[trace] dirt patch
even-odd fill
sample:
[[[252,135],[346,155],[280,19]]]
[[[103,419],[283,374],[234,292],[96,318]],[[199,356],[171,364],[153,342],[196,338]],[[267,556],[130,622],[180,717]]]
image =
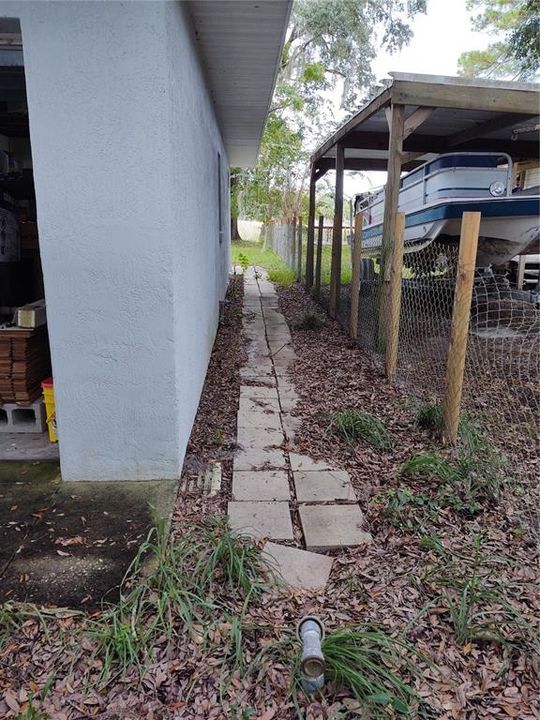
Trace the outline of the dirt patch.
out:
[[[50,463],[5,463],[0,465],[0,493],[3,497],[0,507],[1,556],[0,597],[2,601],[10,600],[73,607],[99,607],[103,598],[115,601],[119,584],[146,533],[156,523],[156,514],[165,517],[171,515],[177,483],[160,481],[120,483],[113,482],[61,483],[58,465]]]

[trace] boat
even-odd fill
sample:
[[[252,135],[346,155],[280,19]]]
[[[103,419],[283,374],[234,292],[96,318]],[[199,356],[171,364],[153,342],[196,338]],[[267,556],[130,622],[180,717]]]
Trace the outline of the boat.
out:
[[[507,263],[528,248],[537,247],[540,239],[540,196],[538,187],[523,191],[512,188],[513,174],[511,156],[499,153],[459,152],[438,155],[401,178],[398,206],[399,211],[405,213],[404,250],[406,254],[421,252],[433,242],[459,244],[462,213],[475,210],[481,213],[481,221],[476,266],[486,268]],[[356,195],[354,203],[355,214],[363,212],[362,254],[368,258],[375,258],[381,254],[385,192],[384,188]]]

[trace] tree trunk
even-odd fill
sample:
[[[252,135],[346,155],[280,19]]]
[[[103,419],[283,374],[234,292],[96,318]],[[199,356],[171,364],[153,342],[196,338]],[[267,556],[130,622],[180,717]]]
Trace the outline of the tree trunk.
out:
[[[236,217],[231,216],[231,240],[232,242],[241,240],[241,238],[238,231],[238,218]]]

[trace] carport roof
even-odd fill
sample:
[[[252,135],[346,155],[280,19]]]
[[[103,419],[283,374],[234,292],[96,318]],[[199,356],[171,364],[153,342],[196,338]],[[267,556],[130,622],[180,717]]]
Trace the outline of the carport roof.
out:
[[[526,83],[471,80],[463,78],[393,72],[391,84],[380,93],[322,144],[312,156],[311,160],[318,177],[335,166],[336,147],[339,142],[345,149],[344,168],[351,170],[386,170],[388,161],[389,129],[387,117],[391,104],[403,104],[405,117],[402,168],[408,170],[424,162],[427,154],[462,151],[479,151],[507,153],[515,160],[536,160],[539,156],[539,85]]]
[[[220,125],[230,164],[235,166],[248,167],[255,163],[262,133],[272,97],[291,7],[293,0],[190,0],[188,4],[209,86]]]

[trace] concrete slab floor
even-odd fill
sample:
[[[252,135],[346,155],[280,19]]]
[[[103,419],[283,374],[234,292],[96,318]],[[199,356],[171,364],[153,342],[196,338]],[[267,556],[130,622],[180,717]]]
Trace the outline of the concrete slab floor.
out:
[[[59,450],[58,443],[51,443],[48,438],[48,433],[8,433],[0,432],[0,461],[9,461],[13,460],[24,461],[59,461]]]
[[[300,502],[332,502],[338,500],[349,502],[356,502],[357,499],[349,477],[348,473],[344,471],[295,471],[293,474],[297,500]]]
[[[121,482],[62,482],[59,477],[59,466],[54,463],[0,463],[0,600],[14,600],[74,607],[99,607],[102,597],[114,600],[121,580],[145,536],[159,518],[170,518],[174,505],[177,489],[177,481]]]
[[[290,496],[288,477],[287,471],[237,471],[233,473],[232,494],[233,500],[240,501],[288,501]]]

